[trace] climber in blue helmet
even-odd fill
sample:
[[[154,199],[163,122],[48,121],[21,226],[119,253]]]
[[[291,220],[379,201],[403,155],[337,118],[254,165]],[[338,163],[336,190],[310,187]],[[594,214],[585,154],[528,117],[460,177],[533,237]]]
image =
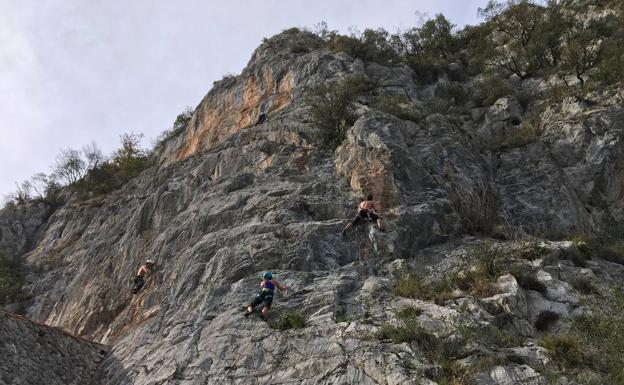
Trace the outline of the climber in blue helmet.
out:
[[[268,312],[273,300],[274,293],[276,288],[283,292],[287,292],[287,287],[284,285],[273,279],[272,273],[267,271],[263,273],[262,277],[263,279],[260,283],[260,289],[253,301],[248,306],[244,315],[247,317],[253,312],[255,307],[264,302],[264,306],[261,312],[262,318],[266,320],[268,315]]]

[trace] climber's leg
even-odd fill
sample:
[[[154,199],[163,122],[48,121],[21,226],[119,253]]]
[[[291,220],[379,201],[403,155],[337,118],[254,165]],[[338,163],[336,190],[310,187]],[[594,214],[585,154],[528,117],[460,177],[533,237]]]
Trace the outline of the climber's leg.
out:
[[[363,219],[362,217],[358,211],[351,223],[347,224],[347,226],[343,229],[342,233],[343,237],[345,235],[347,230],[351,229],[351,228],[356,226],[360,223],[364,221],[364,217]]]
[[[245,313],[245,317],[249,316],[252,312],[253,313],[254,308],[263,302],[263,297],[261,293],[257,293],[253,301],[249,304]]]
[[[268,316],[268,313],[270,308],[272,304],[273,296],[274,295],[270,294],[265,297],[263,301],[264,302],[264,306],[261,313],[262,313],[262,316],[265,321]]]
[[[381,232],[382,228],[381,221],[381,217],[378,215],[374,213],[371,213],[370,215],[370,219],[376,222],[377,229],[378,228]]]

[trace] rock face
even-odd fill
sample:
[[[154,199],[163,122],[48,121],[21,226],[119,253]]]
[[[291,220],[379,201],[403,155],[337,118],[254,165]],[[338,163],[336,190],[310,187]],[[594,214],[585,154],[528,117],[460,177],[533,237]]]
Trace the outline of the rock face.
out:
[[[89,384],[96,373],[98,365],[104,358],[109,351],[102,345],[73,336],[59,329],[50,327],[30,321],[23,317],[0,309],[0,355],[2,359],[0,363],[0,385],[37,385],[41,384],[60,385],[80,385]]]
[[[37,232],[42,226],[48,218],[52,210],[47,204],[41,203],[36,203],[32,204],[20,206],[0,210],[0,249],[9,257],[19,255],[25,251],[33,240]]]
[[[351,74],[367,77],[383,92],[398,93],[419,105],[428,97],[411,69],[385,67],[321,48],[318,38],[306,32],[287,31],[261,44],[240,76],[219,81],[198,106],[186,128],[165,143],[156,164],[117,191],[88,201],[71,200],[51,213],[45,206],[0,211],[0,245],[13,254],[20,255],[29,267],[27,317],[111,346],[111,352],[100,366],[94,380],[102,384],[435,384],[443,370],[418,344],[380,341],[374,336],[385,325],[399,323],[396,313],[411,305],[422,309],[417,321],[431,334],[451,334],[449,320],[462,315],[468,323],[494,325],[499,318],[510,319],[507,330],[528,339],[538,335],[534,321],[546,309],[568,317],[578,312],[579,300],[567,280],[584,273],[582,268],[556,258],[574,245],[547,242],[549,258],[519,264],[519,268],[534,272],[547,289],[544,293],[524,288],[510,274],[498,278],[499,294],[478,300],[459,292],[442,304],[396,297],[392,292],[395,280],[410,269],[434,278],[463,265],[467,249],[478,240],[465,235],[480,229],[511,233],[529,232],[549,237],[605,231],[612,223],[622,223],[623,157],[621,142],[623,131],[622,93],[597,96],[591,107],[571,100],[549,109],[538,119],[544,135],[518,147],[492,145],[520,129],[522,107],[511,97],[500,100],[486,112],[473,111],[459,117],[435,113],[416,123],[377,110],[363,97],[358,106],[359,117],[335,152],[321,147],[304,97],[307,87],[327,83]],[[547,359],[530,341],[500,353],[514,358],[513,364],[495,366],[480,376],[482,384],[545,384],[543,376],[529,366]],[[288,294],[277,294],[268,324],[253,316],[246,319],[241,313],[256,291],[261,273],[267,269],[289,288]],[[384,233],[361,226],[343,238],[338,233],[354,214],[358,196],[372,192],[382,207]],[[140,264],[148,258],[157,262],[141,294],[131,296],[131,280]],[[305,318],[304,329],[279,331],[272,328],[287,311],[299,311]],[[621,280],[623,272],[598,261],[585,268],[605,282]],[[456,359],[469,358],[492,350],[479,345]],[[253,125],[261,111],[269,114],[267,123]],[[15,370],[15,362],[2,370]]]

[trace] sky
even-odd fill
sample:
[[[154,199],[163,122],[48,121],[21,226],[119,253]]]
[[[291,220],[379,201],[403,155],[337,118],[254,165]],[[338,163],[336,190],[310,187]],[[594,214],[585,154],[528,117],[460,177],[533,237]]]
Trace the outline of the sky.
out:
[[[49,172],[59,150],[70,147],[78,149],[94,140],[107,155],[118,147],[120,135],[127,132],[143,133],[146,147],[163,131],[170,128],[177,115],[187,106],[195,107],[215,82],[227,74],[239,74],[262,39],[294,26],[311,27],[321,21],[346,34],[352,25],[360,29],[382,27],[392,32],[416,26],[424,14],[431,16],[441,12],[456,25],[477,24],[477,8],[485,6],[486,0],[247,0],[215,1],[211,0],[0,0],[0,201],[15,188],[15,184],[38,172]]]

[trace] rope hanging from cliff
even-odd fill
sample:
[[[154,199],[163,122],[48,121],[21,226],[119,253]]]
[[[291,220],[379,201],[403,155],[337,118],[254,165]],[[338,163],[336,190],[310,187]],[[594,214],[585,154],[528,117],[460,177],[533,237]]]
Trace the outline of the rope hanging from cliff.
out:
[[[364,270],[365,268],[365,261],[368,269],[370,261],[363,256],[361,246],[362,242],[362,238],[360,233],[361,229],[356,230],[356,239],[358,254],[358,262],[359,264],[357,272],[358,273],[357,278],[358,284],[360,288],[360,297],[357,302],[357,313],[354,330],[354,345],[353,354],[355,366],[356,369],[352,380],[352,384],[360,384],[358,377],[359,370],[364,370],[363,366],[364,364],[364,354],[361,355],[362,361],[358,363],[357,360],[359,348],[359,323],[360,318],[365,316],[363,309],[364,308],[362,296],[362,292],[363,284],[367,275]],[[382,351],[381,358],[384,364],[382,364],[384,376],[386,376],[386,360]],[[369,226],[369,230],[365,230],[368,233],[373,227]],[[379,252],[375,250],[377,257],[379,257]],[[362,229],[367,229],[368,228],[363,226]],[[388,384],[386,377],[385,384]],[[384,306],[383,300],[381,305]],[[374,271],[372,274],[375,275]]]
[[[357,361],[358,357],[359,343],[359,327],[360,319],[363,315],[362,308],[362,298],[361,291],[363,284],[363,272],[364,264],[363,266],[364,258],[362,257],[361,246],[361,240],[360,231],[356,229],[356,239],[358,259],[357,278],[357,284],[360,289],[359,298],[356,303],[356,317],[354,323],[353,350],[354,369],[354,376],[352,381],[353,385],[358,383],[358,376],[360,368]]]

